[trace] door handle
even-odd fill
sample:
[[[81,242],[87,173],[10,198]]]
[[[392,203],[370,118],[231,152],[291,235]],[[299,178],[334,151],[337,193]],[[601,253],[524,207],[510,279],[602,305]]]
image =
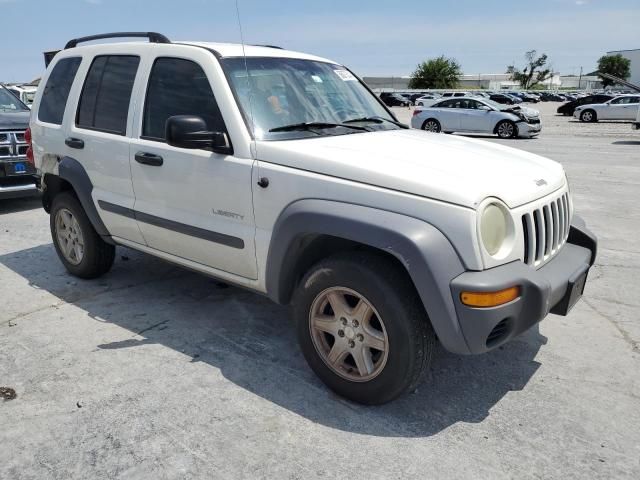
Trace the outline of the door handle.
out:
[[[70,137],[69,137],[65,139],[65,143],[68,147],[76,149],[83,149],[84,147],[84,141],[81,139]]]
[[[163,166],[163,158],[160,156],[155,154],[144,152],[139,152],[135,154],[135,160],[139,163],[152,166]]]

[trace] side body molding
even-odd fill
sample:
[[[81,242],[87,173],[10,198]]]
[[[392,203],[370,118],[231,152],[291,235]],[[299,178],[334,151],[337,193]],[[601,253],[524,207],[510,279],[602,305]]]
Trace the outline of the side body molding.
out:
[[[58,176],[68,182],[72,185],[83,208],[97,233],[107,240],[110,238],[110,234],[99,215],[91,195],[93,189],[93,185],[85,169],[78,161],[71,157],[65,156],[60,161],[58,167]]]
[[[296,278],[296,265],[301,259],[308,244],[305,239],[320,235],[325,235],[359,243],[390,253],[400,261],[409,274],[422,301],[436,333],[444,347],[455,353],[470,353],[458,322],[450,288],[450,281],[465,271],[462,263],[452,245],[438,229],[421,220],[395,213],[352,204],[323,200],[309,199],[295,202],[286,207],[280,215],[274,227],[266,266],[266,284],[268,296],[278,303],[285,304],[289,302]]]

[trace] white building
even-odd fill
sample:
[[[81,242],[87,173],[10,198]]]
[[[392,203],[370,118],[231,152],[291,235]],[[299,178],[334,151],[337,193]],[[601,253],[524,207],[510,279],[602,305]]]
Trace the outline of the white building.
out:
[[[609,51],[606,55],[614,55],[619,54],[631,61],[630,71],[631,75],[628,80],[630,82],[636,84],[640,84],[640,49],[630,49],[632,50]]]

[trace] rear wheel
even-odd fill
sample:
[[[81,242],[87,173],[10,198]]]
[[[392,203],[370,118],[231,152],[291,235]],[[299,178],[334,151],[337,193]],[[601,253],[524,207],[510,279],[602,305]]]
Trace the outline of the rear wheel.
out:
[[[513,138],[517,136],[517,128],[514,122],[508,120],[500,121],[496,127],[496,132],[500,138]]]
[[[55,196],[52,203],[50,215],[50,227],[53,241],[57,254],[67,270],[72,274],[81,278],[89,279],[98,277],[110,270],[115,258],[115,247],[105,242],[95,230],[92,225],[77,198],[71,192],[64,192]]]
[[[352,254],[332,257],[318,263],[302,279],[294,295],[292,310],[302,351],[312,369],[328,387],[348,399],[365,404],[380,404],[390,401],[415,386],[424,368],[429,364],[435,340],[435,336],[423,307],[410,281],[402,270],[390,260],[369,254]]]
[[[425,121],[422,126],[423,130],[435,133],[437,133],[441,132],[441,125],[438,120],[431,118],[426,120]]]
[[[590,109],[583,111],[580,115],[580,120],[583,122],[591,123],[592,122],[596,122],[597,120],[597,115],[595,111]]]

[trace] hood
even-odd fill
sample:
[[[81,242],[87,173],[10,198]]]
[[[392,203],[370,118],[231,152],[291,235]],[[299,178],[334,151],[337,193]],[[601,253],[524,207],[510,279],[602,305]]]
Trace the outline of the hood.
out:
[[[481,201],[488,197],[497,197],[513,208],[544,196],[562,187],[566,181],[562,165],[551,160],[526,152],[486,141],[405,129],[281,141],[259,141],[256,145],[259,160],[314,172],[439,200],[475,209]]]
[[[16,129],[25,130],[29,125],[30,112],[28,111],[6,112],[0,111],[0,129],[7,130],[11,130]]]
[[[518,112],[522,114],[528,118],[535,118],[539,117],[539,111],[525,106],[513,105],[505,108],[501,109],[501,111],[518,114]]]

